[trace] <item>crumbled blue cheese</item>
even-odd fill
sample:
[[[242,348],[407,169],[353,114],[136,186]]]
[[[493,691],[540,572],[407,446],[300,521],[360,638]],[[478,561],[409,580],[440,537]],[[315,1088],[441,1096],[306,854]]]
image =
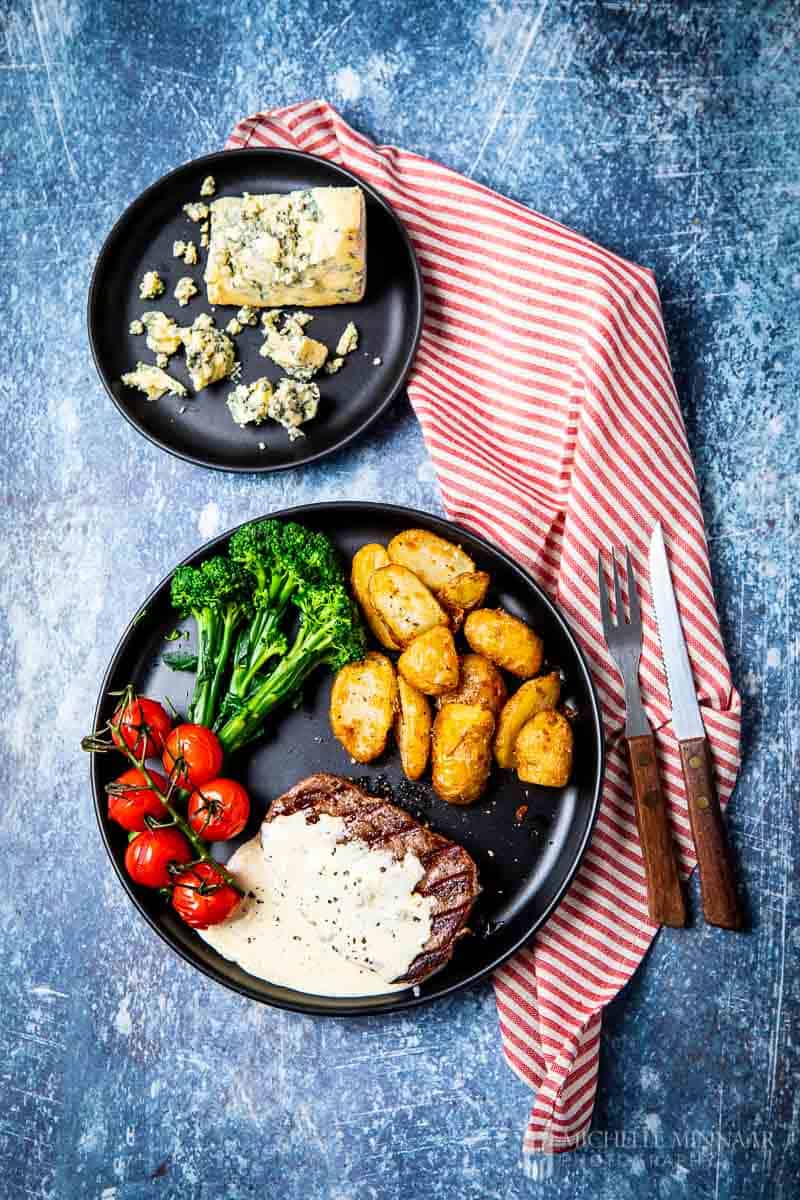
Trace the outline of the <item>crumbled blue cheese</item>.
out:
[[[160,368],[164,368],[168,365],[169,361],[169,355],[163,352],[156,354],[156,365]]]
[[[320,395],[318,387],[314,383],[300,382],[293,379],[282,378],[273,393],[269,403],[268,416],[284,427],[292,441],[305,435],[299,428],[301,424],[314,418],[317,412]]]
[[[201,202],[192,202],[184,205],[183,210],[191,221],[198,223],[207,221],[209,215],[209,206]]]
[[[193,297],[198,294],[198,289],[193,279],[189,276],[185,276],[180,278],[174,290],[174,296],[181,307],[186,306]]]
[[[237,311],[236,318],[241,325],[254,326],[258,325],[258,315],[255,309],[248,305],[244,305]]]
[[[287,316],[285,322],[285,327],[294,326],[301,330],[303,329],[314,319],[312,314],[303,311],[299,311]]]
[[[332,375],[338,372],[344,364],[344,359],[341,357],[336,357],[326,363],[324,369],[327,375]]]
[[[164,293],[166,285],[157,271],[148,271],[143,276],[139,286],[139,295],[141,299],[149,299],[156,298]]]
[[[240,321],[234,317],[228,323],[225,328],[227,333],[233,336],[235,336],[241,333],[243,327]]]
[[[234,345],[229,336],[213,327],[213,319],[207,314],[201,314],[190,327],[181,330],[182,339],[186,350],[186,363],[195,391],[199,391],[214,382],[232,375],[236,366],[235,350]]]
[[[276,328],[279,321],[283,314],[281,309],[272,309],[262,313],[261,322],[265,329]]]
[[[216,187],[214,176],[209,175],[203,181],[200,190],[200,195],[203,197],[215,195]]]
[[[336,348],[336,356],[344,356],[358,348],[359,337],[357,328],[351,320],[345,328],[338,341]]]
[[[184,385],[179,381],[174,379],[158,366],[139,362],[133,372],[123,374],[122,383],[129,387],[136,388],[141,391],[152,401],[160,398],[167,393],[181,397],[187,396],[187,391]]]
[[[382,365],[382,358],[379,356],[375,356],[372,361],[373,366],[378,366]]]
[[[241,384],[234,389],[225,400],[234,421],[242,427],[249,423],[260,424],[269,416],[269,406],[273,391],[271,382],[265,376],[250,384]]]
[[[169,356],[177,352],[181,345],[182,341],[181,331],[174,320],[165,313],[157,310],[143,313],[141,320],[143,325],[147,332],[146,344],[153,352]]]
[[[129,327],[129,334],[133,336],[139,336],[143,334],[145,330],[143,322],[138,318],[131,321]]]
[[[183,260],[185,264],[190,266],[197,265],[198,261],[198,252],[197,247],[194,242],[190,241],[185,244],[183,256]]]
[[[283,330],[279,331],[272,326],[266,327],[266,338],[260,350],[262,356],[271,358],[280,368],[296,379],[309,381],[320,371],[328,355],[328,349],[324,344],[305,335],[301,325],[290,320],[285,325]]]
[[[187,243],[182,240],[174,240],[172,250],[173,257],[178,258],[183,258],[186,248]]]

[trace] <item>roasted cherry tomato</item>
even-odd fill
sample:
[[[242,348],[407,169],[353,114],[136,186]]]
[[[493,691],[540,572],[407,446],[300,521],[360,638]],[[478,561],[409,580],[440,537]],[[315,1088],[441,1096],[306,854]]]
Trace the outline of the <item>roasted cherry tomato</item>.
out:
[[[139,696],[118,708],[111,720],[115,723],[120,722],[119,729],[112,732],[112,737],[115,744],[120,747],[124,744],[140,758],[144,747],[146,758],[156,757],[161,755],[166,737],[172,726],[172,721],[168,713],[160,703],[145,697]]]
[[[162,759],[165,768],[171,775],[178,759],[182,759],[182,769],[174,776],[176,786],[184,789],[197,788],[217,777],[223,762],[223,751],[220,741],[212,731],[204,726],[186,723],[172,729],[166,739]]]
[[[150,785],[144,773],[134,767],[126,771],[108,787],[108,817],[129,831],[140,832],[146,829],[145,816],[152,816],[159,819],[165,817],[165,808],[158,794]],[[165,795],[168,789],[168,780],[158,772],[149,772],[154,785]]]
[[[168,868],[172,862],[180,866],[192,861],[194,853],[186,837],[176,828],[171,826],[144,831],[137,835],[127,848],[125,856],[125,868],[132,880],[140,885],[153,888],[166,887],[173,882]]]
[[[212,780],[193,792],[188,801],[187,814],[188,821],[196,833],[209,842],[223,841],[236,836],[243,830],[249,818],[250,802],[248,794],[243,786],[234,780],[218,778]]]
[[[221,923],[234,911],[241,898],[234,888],[227,884],[215,869],[208,862],[199,862],[174,878],[173,883],[172,906],[185,923],[195,928],[204,928]]]

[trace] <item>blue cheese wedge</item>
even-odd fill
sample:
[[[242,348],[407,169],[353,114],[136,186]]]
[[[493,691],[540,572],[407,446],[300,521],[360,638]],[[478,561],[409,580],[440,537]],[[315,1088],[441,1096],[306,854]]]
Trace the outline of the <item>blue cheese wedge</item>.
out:
[[[156,298],[164,293],[166,285],[156,270],[145,272],[139,284],[139,295],[141,299],[151,299]]]
[[[283,426],[286,430],[291,442],[305,435],[298,426],[316,417],[320,396],[319,389],[315,384],[287,378],[282,378],[271,396],[268,407],[268,416]]]
[[[226,403],[234,421],[243,428],[248,423],[261,424],[269,415],[269,407],[273,392],[272,385],[265,376],[249,384],[240,384],[227,396]]]
[[[328,349],[324,344],[305,335],[301,324],[289,319],[280,332],[272,324],[265,327],[266,338],[259,352],[263,357],[268,357],[290,376],[301,381],[310,381],[320,370],[328,357]]]
[[[207,314],[201,314],[190,327],[181,329],[181,335],[186,353],[186,363],[194,390],[199,391],[211,384],[232,375],[236,367],[236,361],[234,344],[226,333],[214,328],[213,319]]]
[[[158,354],[172,355],[177,352],[182,343],[182,333],[176,322],[165,313],[160,311],[149,311],[142,314],[141,321],[147,332],[146,343],[149,349]]]
[[[336,348],[336,356],[344,356],[358,348],[359,340],[358,330],[353,321],[349,322],[340,336]]]
[[[208,300],[211,304],[236,305],[247,304],[256,308],[290,305],[323,306],[360,301],[364,296],[366,273],[366,230],[364,197],[361,188],[336,188],[330,187],[276,194],[222,197],[211,204],[211,236],[205,276]]]
[[[186,306],[193,297],[198,294],[198,289],[193,279],[189,276],[185,276],[180,278],[174,290],[174,296],[181,307]]]
[[[135,371],[122,375],[122,384],[140,390],[152,401],[160,398],[167,393],[181,397],[187,396],[187,390],[181,382],[173,378],[158,366],[139,362],[136,366]]]

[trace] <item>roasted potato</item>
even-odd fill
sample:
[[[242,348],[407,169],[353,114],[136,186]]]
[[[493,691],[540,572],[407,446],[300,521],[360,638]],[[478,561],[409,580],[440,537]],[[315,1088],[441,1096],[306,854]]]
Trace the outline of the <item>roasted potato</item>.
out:
[[[507,690],[502,676],[496,667],[487,659],[477,654],[467,653],[461,658],[458,684],[454,689],[438,697],[436,705],[440,708],[449,703],[475,704],[490,711],[496,716],[506,702]]]
[[[551,787],[564,787],[568,782],[572,771],[573,751],[573,733],[569,722],[557,711],[547,710],[538,713],[524,725],[516,740],[515,755],[518,777],[522,782]]]
[[[443,706],[434,720],[432,743],[432,783],[437,795],[451,804],[464,805],[474,802],[481,794],[487,782],[491,766],[491,743],[495,722],[492,712],[477,705],[454,703]]]
[[[464,635],[471,649],[487,658],[498,666],[523,679],[532,677],[540,670],[543,658],[543,642],[524,622],[501,609],[478,609],[468,614],[464,626]]]
[[[515,744],[522,727],[537,713],[555,708],[560,699],[560,677],[556,671],[524,682],[503,707],[498,717],[494,749],[495,758],[499,766],[509,768],[515,766]]]
[[[347,664],[339,670],[334,680],[330,702],[330,720],[333,733],[355,761],[362,763],[371,762],[383,753],[395,716],[397,696],[397,685],[394,665],[385,655],[370,651],[363,660]]]
[[[370,577],[368,587],[370,602],[396,642],[402,647],[409,645],[417,636],[438,625],[444,626],[448,624],[447,614],[423,582],[407,567],[393,563],[377,570]]]
[[[375,571],[390,564],[390,560],[384,546],[377,544],[366,544],[357,551],[353,558],[351,566],[351,584],[353,592],[363,612],[365,618],[372,632],[381,645],[390,650],[397,650],[401,648],[375,609],[369,595],[369,581]]]
[[[408,568],[430,589],[436,593],[458,575],[475,571],[475,563],[460,547],[428,531],[417,529],[409,529],[398,534],[388,543],[387,552],[391,561]]]
[[[405,679],[426,695],[439,695],[454,688],[459,678],[459,660],[452,633],[447,627],[435,626],[413,640],[401,655],[397,663],[397,670]]]
[[[412,780],[418,780],[425,771],[430,753],[432,718],[430,705],[425,695],[401,676],[397,676],[398,700],[395,722],[395,734],[405,775]]]
[[[463,614],[475,608],[483,602],[489,587],[490,577],[488,573],[481,571],[470,571],[454,577],[438,592],[438,598],[445,608],[449,611]]]

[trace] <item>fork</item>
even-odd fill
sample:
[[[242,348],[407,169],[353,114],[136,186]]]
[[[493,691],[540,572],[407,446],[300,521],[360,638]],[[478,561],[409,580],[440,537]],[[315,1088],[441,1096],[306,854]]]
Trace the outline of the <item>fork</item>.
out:
[[[624,684],[626,711],[625,734],[637,825],[644,861],[649,919],[655,923],[678,927],[685,924],[686,916],[663,793],[660,785],[655,740],[642,703],[638,679],[642,640],[641,605],[627,545],[625,551],[629,614],[627,621],[614,549],[611,553],[615,616],[612,615],[601,554],[598,550],[598,579],[601,617],[606,644]]]

